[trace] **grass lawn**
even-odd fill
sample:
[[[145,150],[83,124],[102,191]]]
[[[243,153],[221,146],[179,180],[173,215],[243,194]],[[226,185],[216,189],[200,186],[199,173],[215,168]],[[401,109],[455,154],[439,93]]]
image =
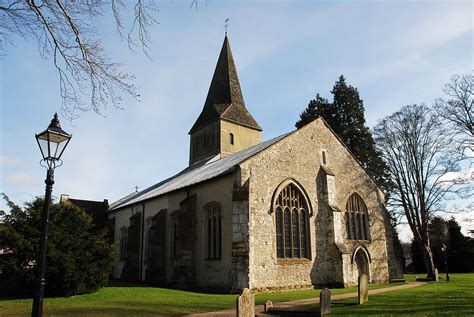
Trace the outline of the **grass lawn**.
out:
[[[58,316],[77,315],[83,316],[87,315],[92,316],[128,316],[137,315],[141,316],[172,315],[179,315],[188,313],[212,311],[235,307],[236,295],[209,294],[168,289],[123,283],[112,283],[112,286],[105,287],[93,294],[75,296],[63,298],[46,298],[44,305],[44,315],[50,316],[54,315]],[[0,316],[30,316],[32,300],[24,299],[12,300],[0,299]],[[319,290],[259,294],[256,297],[256,303],[261,304],[267,300],[278,302],[315,297],[319,297]],[[347,293],[357,291],[356,287],[347,289],[334,289],[333,294]],[[370,285],[371,289],[394,286],[400,284],[386,284],[384,285]]]
[[[391,292],[370,296],[368,302],[362,305],[357,305],[357,298],[333,301],[331,316],[348,316],[352,315],[365,316],[373,315],[380,316],[403,316],[407,315],[426,316],[436,316],[440,315],[453,316],[474,316],[474,273],[469,274],[450,274],[450,282],[445,282],[444,278],[438,283],[430,282],[425,285],[415,288]],[[407,280],[415,280],[415,275],[406,275]],[[445,277],[442,273],[440,276]]]
[[[65,298],[49,298],[45,300],[44,313],[48,316],[136,316],[179,315],[188,313],[212,311],[234,307],[236,295],[225,295],[190,292],[121,283],[115,283],[93,294],[76,296]],[[372,315],[428,314],[469,315],[474,315],[474,274],[452,274],[451,282],[430,283],[417,288],[371,296],[368,303],[361,306],[354,305],[357,299],[352,299],[336,301],[333,305],[333,315],[345,315],[349,314]],[[23,299],[13,300],[9,299],[0,299],[0,316],[30,316],[32,300]],[[278,302],[315,297],[319,297],[319,290],[258,294],[256,298],[257,305],[267,300]],[[338,294],[354,292],[356,288],[347,289],[333,289],[331,294]],[[371,289],[394,286],[399,284],[386,284],[384,285],[370,285]],[[407,276],[407,280],[413,280],[415,276]]]

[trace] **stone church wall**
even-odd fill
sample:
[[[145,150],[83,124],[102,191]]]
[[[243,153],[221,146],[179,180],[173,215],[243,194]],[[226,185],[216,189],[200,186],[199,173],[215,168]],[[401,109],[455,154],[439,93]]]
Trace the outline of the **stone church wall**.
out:
[[[232,271],[232,215],[233,175],[228,175],[189,187],[185,190],[176,191],[145,202],[110,213],[109,218],[115,217],[115,239],[117,247],[117,255],[119,251],[120,228],[129,226],[132,213],[140,209],[140,213],[144,208],[144,226],[145,230],[143,239],[144,243],[140,247],[143,253],[141,271],[141,280],[151,280],[145,276],[147,269],[146,256],[146,247],[148,223],[159,211],[166,210],[167,214],[166,220],[168,224],[166,231],[166,285],[173,285],[173,272],[176,268],[172,256],[172,225],[173,213],[180,210],[180,205],[187,197],[195,195],[195,237],[182,237],[188,239],[194,244],[194,253],[192,257],[195,280],[194,286],[205,289],[213,289],[230,290],[233,284]],[[220,204],[222,217],[222,258],[218,260],[207,260],[206,218],[204,207],[211,202],[216,202]],[[114,265],[113,278],[120,278],[124,264],[123,261],[118,260]]]
[[[313,285],[330,284],[348,285],[354,284],[355,264],[351,262],[352,254],[359,242],[348,241],[339,235],[345,235],[345,225],[341,213],[345,208],[346,201],[352,193],[357,192],[363,199],[368,207],[371,226],[372,240],[367,246],[371,259],[370,268],[372,281],[383,282],[388,281],[388,269],[384,219],[381,207],[383,196],[365,172],[321,120],[317,120],[285,138],[241,164],[241,168],[249,177],[249,199],[250,221],[249,226],[250,246],[249,263],[250,288],[261,290],[307,288]],[[279,259],[276,255],[276,246],[275,219],[272,210],[272,199],[275,189],[286,179],[293,179],[304,188],[310,201],[312,214],[310,218],[311,250],[311,260],[301,259]],[[333,185],[336,191],[324,198],[324,184],[318,179],[322,164],[334,174]],[[322,150],[326,151],[326,165],[322,163]],[[329,196],[335,205],[329,205]],[[335,237],[336,231],[339,236]]]

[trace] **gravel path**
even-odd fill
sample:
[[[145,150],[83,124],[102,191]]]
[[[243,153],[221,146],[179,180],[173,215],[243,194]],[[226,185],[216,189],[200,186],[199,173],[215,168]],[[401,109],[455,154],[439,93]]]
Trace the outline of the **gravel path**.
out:
[[[286,302],[274,303],[274,308],[288,309],[288,308],[306,305],[313,304],[315,305],[319,303],[319,297],[306,299],[296,300]],[[426,284],[425,282],[409,282],[409,283],[397,286],[377,289],[369,290],[369,295],[373,295],[388,292],[399,290],[412,288],[420,286]],[[200,313],[188,315],[186,316],[199,317],[211,316],[216,317],[235,317],[236,314],[235,309],[226,309],[228,310],[223,310],[211,312]],[[333,295],[331,297],[332,300],[336,300],[357,297],[359,293],[355,292],[350,293]],[[263,305],[256,305],[255,310],[256,315],[261,315],[264,311]]]

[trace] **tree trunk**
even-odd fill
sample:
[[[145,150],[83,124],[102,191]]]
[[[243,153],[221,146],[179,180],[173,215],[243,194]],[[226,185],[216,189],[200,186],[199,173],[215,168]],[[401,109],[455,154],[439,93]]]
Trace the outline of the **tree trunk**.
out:
[[[420,243],[423,245],[421,247],[423,251],[424,261],[426,269],[427,274],[427,278],[434,278],[435,276],[434,271],[435,273],[435,267],[429,241],[425,243],[424,242]]]

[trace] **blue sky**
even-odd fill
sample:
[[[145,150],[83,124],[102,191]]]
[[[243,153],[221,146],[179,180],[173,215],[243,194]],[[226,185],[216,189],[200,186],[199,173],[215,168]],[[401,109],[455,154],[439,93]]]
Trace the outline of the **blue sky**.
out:
[[[105,48],[114,59],[125,63],[127,70],[136,76],[136,83],[140,88],[140,102],[126,97],[123,104],[124,110],[106,109],[101,117],[93,112],[80,113],[80,117],[72,122],[60,117],[62,128],[74,135],[64,155],[64,165],[56,171],[55,196],[66,193],[76,198],[112,201],[132,191],[136,184],[142,189],[178,172],[188,164],[188,132],[203,106],[224,36],[224,19],[230,18],[229,37],[247,107],[263,128],[265,140],[293,129],[299,114],[318,92],[326,98],[339,75],[344,74],[350,84],[358,88],[365,105],[367,124],[372,126],[380,119],[407,104],[424,102],[431,105],[435,98],[442,96],[442,88],[452,75],[470,72],[473,68],[473,4],[469,1],[319,1],[286,2],[282,1],[229,1],[224,3],[210,0],[200,2],[197,10],[190,7],[191,1],[158,1],[157,24],[150,29],[152,37],[151,60],[139,51],[131,52],[117,34],[110,17],[104,18],[98,27],[103,35]],[[26,42],[19,39],[0,61],[0,191],[21,203],[44,193],[45,170],[39,166],[40,154],[33,134],[44,130],[61,103],[58,91],[58,78],[50,60],[41,60],[35,41]],[[459,215],[457,219],[466,224],[467,215]],[[405,229],[402,238],[409,239]]]

